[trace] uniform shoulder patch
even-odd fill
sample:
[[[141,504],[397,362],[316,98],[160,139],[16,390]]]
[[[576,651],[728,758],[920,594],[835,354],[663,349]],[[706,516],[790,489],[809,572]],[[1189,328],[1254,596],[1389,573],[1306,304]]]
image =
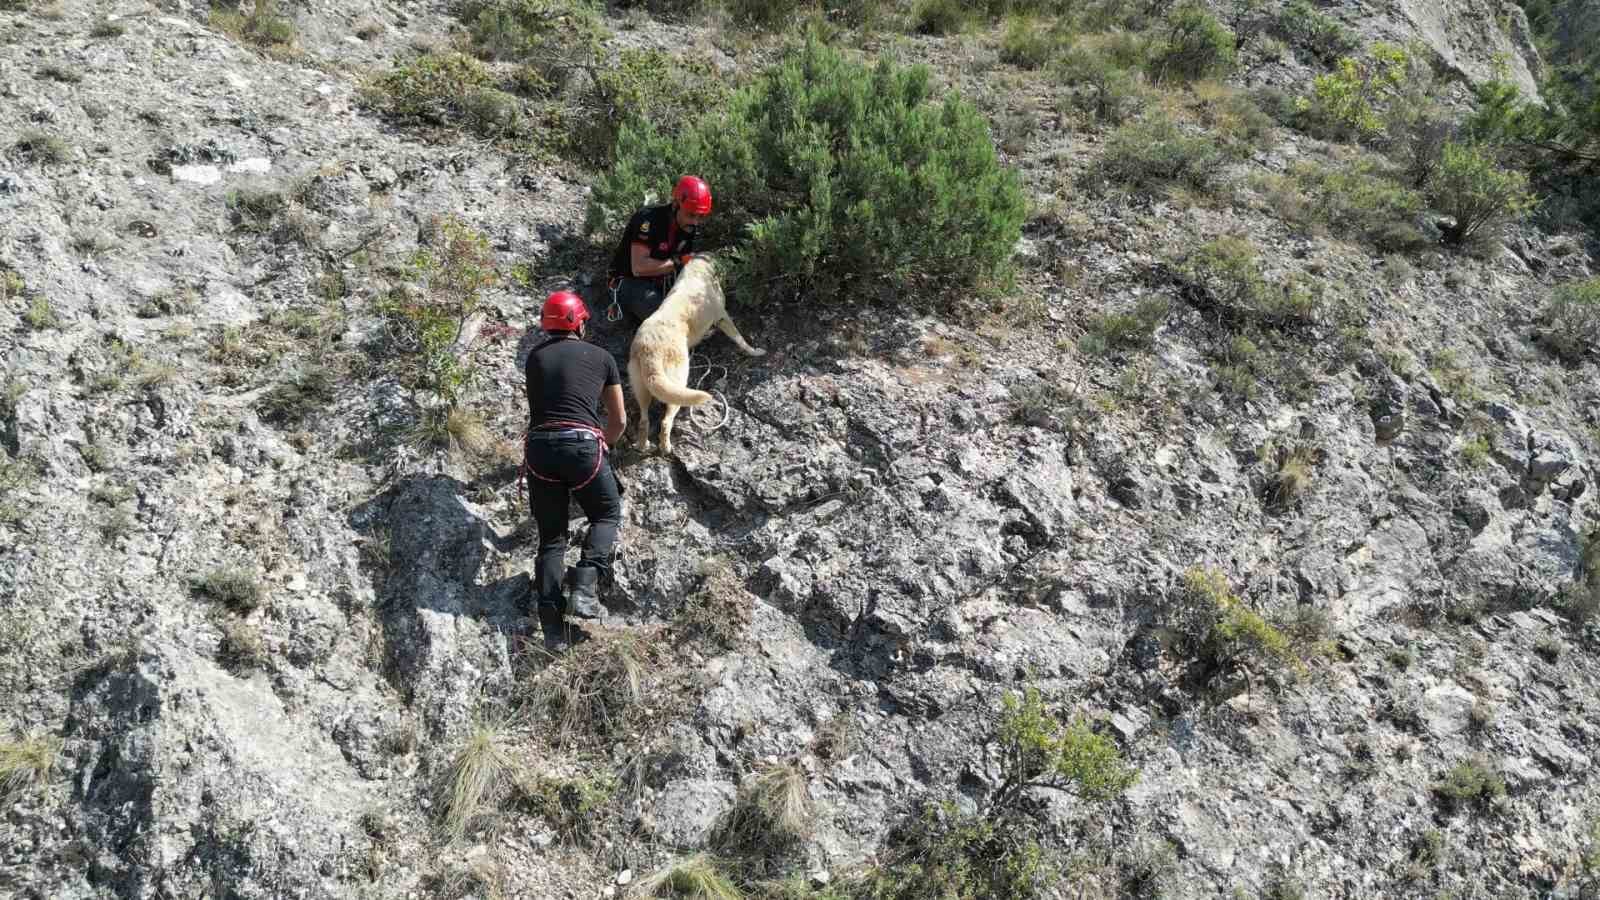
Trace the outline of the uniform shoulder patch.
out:
[[[647,234],[650,230],[650,222],[647,219],[639,224],[639,230],[641,234]]]

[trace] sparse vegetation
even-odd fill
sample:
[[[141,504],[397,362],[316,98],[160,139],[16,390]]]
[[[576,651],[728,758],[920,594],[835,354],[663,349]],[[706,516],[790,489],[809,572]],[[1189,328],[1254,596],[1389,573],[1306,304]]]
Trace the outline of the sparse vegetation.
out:
[[[699,854],[667,864],[660,870],[644,878],[630,888],[629,896],[633,898],[695,898],[699,900],[743,900],[744,894],[730,877],[724,873],[713,858],[705,854]]]
[[[1488,438],[1484,435],[1480,434],[1474,438],[1464,441],[1461,448],[1461,459],[1468,466],[1475,469],[1485,467],[1491,458],[1491,448]]]
[[[63,743],[59,738],[49,735],[29,735],[6,741],[0,741],[0,796],[8,800],[27,790],[41,787],[47,783],[56,766]]]
[[[1096,355],[1115,350],[1137,350],[1146,348],[1151,344],[1155,333],[1167,320],[1172,311],[1171,300],[1159,294],[1141,298],[1131,311],[1121,313],[1109,312],[1093,316],[1088,323],[1084,337],[1079,342],[1079,347],[1086,353]]]
[[[733,805],[718,822],[711,837],[712,845],[725,852],[769,856],[785,852],[809,836],[815,813],[805,772],[795,764],[776,765],[747,779],[741,784]]]
[[[1340,59],[1334,72],[1318,76],[1314,81],[1311,95],[1297,103],[1298,121],[1314,133],[1331,138],[1369,140],[1380,136],[1385,128],[1384,113],[1394,98],[1398,96],[1410,72],[1411,58],[1404,49],[1393,44],[1377,43],[1360,56],[1347,56]]]
[[[215,6],[210,11],[210,25],[237,40],[264,50],[281,52],[292,48],[299,35],[292,19],[280,14],[277,0],[255,0],[253,7],[248,13],[240,11],[239,7]]]
[[[703,640],[715,650],[729,650],[739,645],[751,618],[750,595],[738,578],[727,557],[707,557],[698,567],[700,581],[677,612],[675,624],[691,636]]]
[[[1152,74],[1158,82],[1170,79],[1190,81],[1208,77],[1220,77],[1229,73],[1235,65],[1235,35],[1214,17],[1203,4],[1186,0],[1167,14],[1165,35],[1150,61]]]
[[[528,685],[526,704],[529,710],[550,722],[550,738],[559,743],[582,743],[622,733],[638,712],[643,699],[643,669],[648,646],[634,635],[624,635],[582,641],[541,672]]]
[[[1335,19],[1317,9],[1310,0],[1293,0],[1285,6],[1276,18],[1275,29],[1289,43],[1307,51],[1324,63],[1330,64],[1354,50],[1359,45],[1355,34]]]
[[[521,801],[561,832],[565,839],[586,844],[593,838],[605,810],[618,793],[621,784],[609,774],[567,778],[554,778],[524,770],[519,773],[516,789]]]
[[[1304,493],[1312,481],[1318,454],[1317,448],[1304,444],[1295,444],[1270,447],[1266,457],[1273,468],[1266,487],[1268,503],[1281,509],[1294,504]]]
[[[59,137],[37,130],[28,130],[23,133],[13,146],[15,150],[25,161],[41,165],[58,165],[67,162],[71,155],[71,149],[67,143]]]
[[[254,573],[242,566],[224,566],[212,570],[192,581],[191,586],[194,591],[222,603],[240,613],[248,613],[261,605],[265,598],[264,590]]]
[[[1159,112],[1151,112],[1141,119],[1122,126],[1109,136],[1101,159],[1092,171],[1092,178],[1142,193],[1152,193],[1173,185],[1181,185],[1204,193],[1213,190],[1224,159],[1221,149],[1209,135],[1188,133],[1170,118]]]
[[[1223,574],[1214,570],[1194,568],[1185,573],[1181,590],[1169,613],[1171,625],[1189,651],[1214,667],[1223,670],[1262,664],[1301,672],[1305,667],[1288,637],[1235,595]]]
[[[1004,810],[1015,804],[1027,788],[1045,787],[1073,794],[1088,801],[1105,801],[1123,792],[1137,780],[1137,771],[1126,765],[1112,740],[1093,732],[1082,718],[1064,726],[1048,713],[1038,690],[1030,686],[1020,694],[1006,693],[995,740],[999,746],[1001,782],[989,800],[990,811]]]
[[[312,363],[299,368],[263,394],[258,404],[258,409],[263,420],[281,426],[296,424],[325,409],[333,399],[335,384],[334,374],[328,366]]]
[[[527,777],[524,768],[508,745],[506,733],[496,726],[479,723],[448,766],[439,772],[433,786],[433,795],[442,833],[452,841],[460,841],[484,818],[498,811],[519,778]]]
[[[1587,279],[1567,282],[1556,287],[1544,311],[1544,329],[1541,334],[1543,342],[1565,360],[1575,362],[1590,354],[1600,354],[1600,276]]]
[[[56,63],[47,63],[39,69],[38,77],[68,84],[75,84],[82,81],[82,75],[75,70]]]
[[[35,294],[29,301],[22,315],[22,320],[27,327],[35,332],[57,327],[58,320],[48,299],[42,295]]]
[[[264,668],[269,658],[268,653],[259,628],[244,619],[230,617],[223,622],[218,650],[220,661],[231,670],[237,673]]]
[[[108,18],[97,19],[90,32],[90,36],[97,39],[109,39],[122,36],[125,32],[125,27],[118,22]]]
[[[1432,785],[1432,792],[1451,812],[1470,806],[1484,807],[1505,796],[1506,787],[1503,779],[1489,760],[1481,756],[1461,761]]]
[[[1242,322],[1277,328],[1305,325],[1318,320],[1323,304],[1315,285],[1309,285],[1297,277],[1286,277],[1277,284],[1269,284],[1263,274],[1258,255],[1249,241],[1238,237],[1226,236],[1208,241],[1184,254],[1176,263],[1176,271],[1187,283],[1205,291],[1205,302],[1215,305],[1219,311]]]

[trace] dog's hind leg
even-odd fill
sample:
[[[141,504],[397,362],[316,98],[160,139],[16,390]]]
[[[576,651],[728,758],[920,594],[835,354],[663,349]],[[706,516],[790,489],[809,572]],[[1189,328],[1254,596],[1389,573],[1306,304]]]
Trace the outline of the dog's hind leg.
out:
[[[725,316],[716,322],[716,327],[730,338],[741,351],[752,357],[759,357],[765,355],[765,350],[752,347],[743,337],[730,317]]]
[[[672,452],[671,433],[675,417],[682,407],[667,403],[660,425],[660,431],[658,440],[660,449],[663,455],[670,455]]]
[[[628,367],[630,386],[633,392],[638,409],[635,446],[640,454],[649,452],[649,413],[652,397],[644,378],[634,361],[630,359]]]

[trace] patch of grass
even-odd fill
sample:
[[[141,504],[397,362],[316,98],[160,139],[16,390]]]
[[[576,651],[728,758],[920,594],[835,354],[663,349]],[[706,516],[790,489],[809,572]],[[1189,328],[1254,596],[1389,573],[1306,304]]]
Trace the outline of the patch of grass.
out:
[[[191,589],[197,593],[218,601],[240,613],[247,613],[261,606],[265,598],[265,591],[255,574],[242,566],[222,566],[190,581]]]
[[[71,237],[69,245],[74,251],[86,257],[95,258],[104,254],[117,246],[114,240],[102,232],[96,231],[84,231],[75,234]]]
[[[552,825],[568,840],[586,844],[592,840],[605,809],[618,794],[621,785],[616,778],[607,773],[571,778],[555,778],[523,771],[523,777],[516,783],[516,790],[521,802]]]
[[[683,629],[689,636],[703,640],[716,650],[730,650],[739,645],[750,622],[750,596],[726,557],[714,556],[703,560],[698,567],[699,583],[686,599],[675,615],[675,626]]]
[[[1151,71],[1157,81],[1175,80],[1192,81],[1208,77],[1221,77],[1231,72],[1235,64],[1235,35],[1198,2],[1183,2],[1167,13],[1165,35],[1150,61]]]
[[[1468,722],[1469,729],[1473,732],[1481,734],[1488,731],[1493,726],[1495,719],[1495,711],[1493,705],[1480,698],[1473,703],[1469,711]]]
[[[320,412],[324,412],[333,399],[335,383],[333,371],[327,366],[313,363],[302,367],[267,391],[258,402],[258,410],[263,420],[279,426],[295,425]]]
[[[1397,669],[1404,671],[1409,670],[1416,662],[1415,652],[1408,648],[1397,648],[1388,652],[1386,658],[1389,663]]]
[[[875,900],[927,900],[931,898],[1007,898],[1011,900],[1038,900],[1059,895],[1054,892],[1063,874],[1041,844],[1035,820],[1024,814],[994,815],[963,815],[950,803],[924,805],[921,813],[894,829],[884,864],[839,886],[839,893],[847,897],[860,897]]]
[[[276,0],[256,0],[253,9],[247,13],[240,12],[237,8],[213,7],[209,16],[211,26],[237,40],[264,50],[281,51],[292,48],[298,38],[298,32],[292,19],[280,14]]]
[[[815,816],[815,809],[810,796],[806,773],[796,765],[785,764],[771,767],[758,775],[748,778],[741,784],[733,805],[718,822],[711,836],[711,844],[724,852],[770,856],[785,852],[809,837]]]
[[[1426,206],[1420,193],[1395,181],[1390,171],[1370,158],[1342,164],[1302,162],[1292,165],[1285,176],[1263,175],[1254,180],[1267,198],[1269,210],[1283,219],[1332,236],[1362,241],[1386,252],[1409,252],[1426,248],[1431,242],[1418,225]]]
[[[467,97],[491,87],[492,79],[486,68],[474,58],[458,53],[430,53],[418,57],[379,76],[362,91],[362,102],[370,108],[397,120],[434,125],[453,125],[465,116]]]
[[[1476,437],[1463,443],[1460,453],[1462,461],[1471,468],[1478,469],[1487,465],[1491,457],[1491,446],[1487,437],[1481,434]]]
[[[1086,328],[1086,332],[1079,342],[1079,348],[1089,355],[1099,355],[1115,350],[1140,350],[1150,346],[1157,330],[1166,322],[1172,311],[1171,299],[1160,295],[1152,295],[1140,299],[1133,309],[1127,312],[1107,312],[1092,316]]]
[[[198,309],[199,303],[198,293],[192,288],[185,287],[166,291],[145,299],[139,305],[135,313],[141,318],[155,318],[169,316],[190,315]]]
[[[82,82],[82,75],[75,70],[57,63],[49,63],[42,66],[38,71],[38,77],[68,84],[76,84]]]
[[[13,147],[23,159],[38,165],[60,165],[72,158],[72,147],[60,138],[41,131],[22,131],[22,135]]]
[[[1091,185],[1096,178],[1103,183],[1115,184],[1138,193],[1153,193],[1175,186],[1188,187],[1204,194],[1214,190],[1224,161],[1222,151],[1209,135],[1185,133],[1173,120],[1156,111],[1142,119],[1122,126],[1112,133],[1106,142],[1103,155],[1091,171]]]
[[[125,27],[120,23],[107,18],[103,18],[96,21],[90,32],[90,36],[97,39],[109,39],[122,36],[125,32]]]
[[[30,330],[39,331],[57,327],[59,323],[48,299],[41,295],[35,295],[30,300],[22,315],[22,321]]]
[[[1133,50],[1106,37],[1088,36],[1078,40],[1055,60],[1051,68],[1057,80],[1069,87],[1065,102],[1067,107],[1094,123],[1121,124],[1135,112],[1145,91],[1140,74],[1144,54],[1142,45]]]
[[[269,655],[259,628],[244,619],[230,617],[222,625],[218,652],[220,661],[231,671],[238,673],[265,668]]]
[[[1274,469],[1266,487],[1268,501],[1273,506],[1281,509],[1292,505],[1303,495],[1313,480],[1315,465],[1320,455],[1316,448],[1305,444],[1296,444],[1269,448],[1268,458]]]
[[[1360,42],[1354,32],[1329,15],[1318,10],[1311,0],[1292,0],[1278,13],[1273,28],[1287,41],[1295,46],[1306,50],[1323,63],[1330,64],[1357,48]]]
[[[722,871],[710,855],[698,854],[669,864],[631,887],[628,896],[632,898],[694,898],[698,900],[743,900],[744,894],[730,877]]]
[[[960,32],[970,25],[974,18],[966,3],[961,0],[916,0],[911,12],[911,20],[914,31],[921,34],[942,35]]]
[[[9,800],[30,789],[41,788],[47,784],[58,762],[63,743],[60,738],[50,735],[30,735],[7,741],[0,741],[0,794]]]
[[[1458,403],[1473,407],[1484,399],[1483,391],[1478,385],[1477,377],[1471,365],[1453,348],[1446,348],[1431,353],[1429,359],[1429,373],[1443,392]]]
[[[1567,362],[1577,362],[1587,355],[1600,354],[1600,276],[1587,279],[1567,282],[1557,286],[1545,308],[1543,316],[1544,327],[1540,335],[1541,340]]]
[[[247,233],[264,234],[269,233],[274,219],[287,208],[288,203],[285,194],[276,188],[242,188],[229,191],[224,199],[236,229]]]
[[[624,732],[639,710],[644,698],[643,687],[644,658],[648,648],[637,636],[622,634],[580,642],[535,677],[529,686],[526,698],[528,707],[550,723],[552,740],[562,743],[603,740]]]
[[[1000,46],[1000,58],[1003,62],[1026,69],[1040,69],[1060,53],[1071,36],[1069,31],[1063,27],[1060,19],[1053,23],[1030,15],[1012,15],[1007,18]]]
[[[497,812],[518,778],[524,776],[524,767],[508,746],[508,737],[500,728],[486,724],[478,724],[449,765],[440,772],[433,785],[433,795],[444,835],[454,842],[460,842],[476,823]]]
[[[1190,284],[1203,288],[1210,304],[1220,307],[1218,311],[1244,322],[1279,328],[1312,323],[1319,319],[1323,304],[1315,285],[1308,285],[1298,277],[1285,277],[1274,284],[1267,281],[1254,246],[1246,239],[1230,235],[1207,241],[1175,260],[1177,273]]]
[[[98,530],[108,546],[115,546],[120,539],[133,532],[136,522],[131,512],[123,507],[116,507],[104,513],[98,524]]]
[[[1548,632],[1541,635],[1536,641],[1534,645],[1535,652],[1549,663],[1554,664],[1559,661],[1565,650],[1565,646],[1560,637],[1554,633]]]
[[[1431,786],[1432,792],[1447,809],[1456,811],[1469,806],[1484,807],[1506,796],[1506,786],[1503,778],[1488,759],[1480,756],[1461,761]]]
[[[1226,669],[1256,663],[1302,672],[1305,666],[1288,637],[1235,595],[1222,572],[1211,569],[1192,568],[1185,573],[1178,600],[1168,615],[1172,627],[1189,650],[1215,667]]]

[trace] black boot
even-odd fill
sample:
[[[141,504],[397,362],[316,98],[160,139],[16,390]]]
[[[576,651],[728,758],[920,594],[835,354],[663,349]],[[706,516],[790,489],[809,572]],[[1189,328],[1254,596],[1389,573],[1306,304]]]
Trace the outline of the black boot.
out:
[[[568,592],[568,609],[570,614],[578,618],[591,619],[603,618],[604,610],[598,599],[598,591],[600,570],[593,566],[580,565],[573,568],[570,573],[571,582]]]
[[[569,645],[568,635],[563,613],[559,607],[540,604],[538,608],[538,615],[546,649],[552,652],[561,652],[566,650]]]

